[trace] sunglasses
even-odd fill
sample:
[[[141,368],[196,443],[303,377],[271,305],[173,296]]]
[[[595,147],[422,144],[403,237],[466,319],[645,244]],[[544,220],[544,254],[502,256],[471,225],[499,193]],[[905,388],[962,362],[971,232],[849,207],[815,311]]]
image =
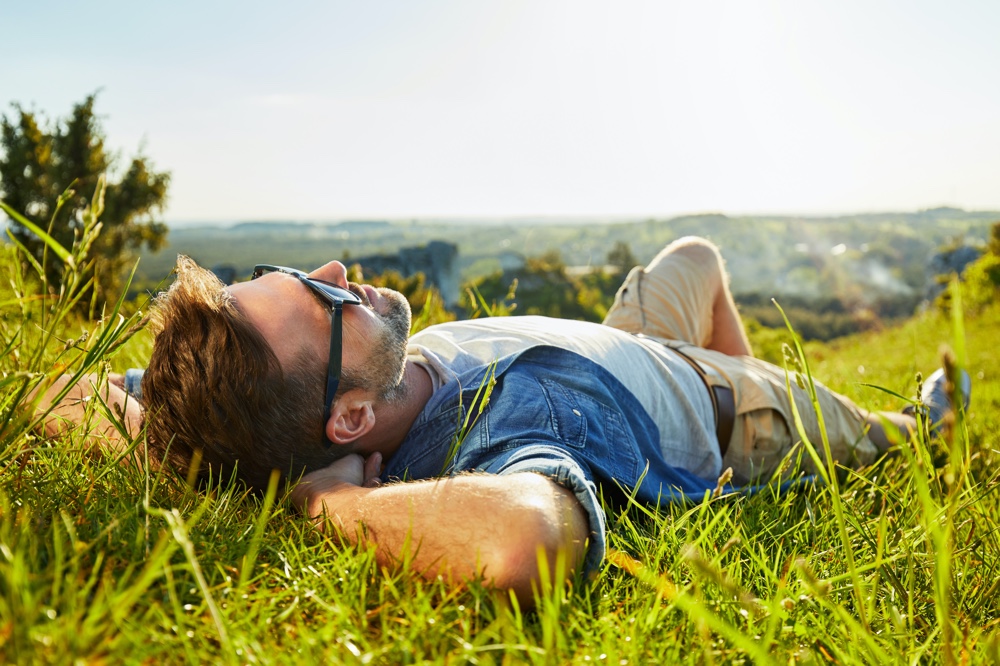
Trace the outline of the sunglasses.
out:
[[[329,448],[332,444],[325,434],[325,425],[329,420],[333,403],[339,384],[342,367],[342,305],[363,305],[360,297],[346,289],[328,282],[309,277],[304,271],[276,265],[258,264],[254,269],[251,279],[256,279],[265,274],[275,272],[285,274],[296,278],[312,291],[332,312],[330,347],[325,397],[324,426],[324,440]]]

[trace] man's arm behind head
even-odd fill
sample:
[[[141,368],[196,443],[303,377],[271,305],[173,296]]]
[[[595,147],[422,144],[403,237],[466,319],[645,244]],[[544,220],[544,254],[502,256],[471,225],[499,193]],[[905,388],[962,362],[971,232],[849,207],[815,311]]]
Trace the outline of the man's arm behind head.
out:
[[[143,415],[142,407],[139,401],[125,392],[120,383],[121,375],[111,375],[102,386],[97,375],[91,373],[73,385],[71,375],[64,375],[55,380],[39,399],[35,409],[36,414],[45,414],[42,426],[47,437],[56,437],[77,426],[89,426],[84,440],[93,454],[120,455],[126,451],[134,438],[141,434]],[[111,422],[102,406],[98,403],[98,399],[104,402],[118,423]],[[65,389],[65,395],[57,403],[52,404]],[[124,429],[125,433],[120,432],[119,426]]]

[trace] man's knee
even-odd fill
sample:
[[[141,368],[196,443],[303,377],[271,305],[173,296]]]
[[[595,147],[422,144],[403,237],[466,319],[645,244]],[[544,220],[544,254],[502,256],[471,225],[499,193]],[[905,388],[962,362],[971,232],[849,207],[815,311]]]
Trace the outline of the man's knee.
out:
[[[686,257],[701,264],[706,263],[714,263],[721,268],[724,263],[717,245],[704,238],[695,236],[686,236],[672,242],[664,249],[664,254],[668,253]]]
[[[693,265],[702,282],[701,288],[715,294],[728,284],[728,277],[725,270],[724,261],[717,246],[707,239],[694,236],[686,236],[672,242],[653,260],[647,268],[647,272],[655,271],[655,267],[661,263],[665,265],[678,258],[683,258]]]

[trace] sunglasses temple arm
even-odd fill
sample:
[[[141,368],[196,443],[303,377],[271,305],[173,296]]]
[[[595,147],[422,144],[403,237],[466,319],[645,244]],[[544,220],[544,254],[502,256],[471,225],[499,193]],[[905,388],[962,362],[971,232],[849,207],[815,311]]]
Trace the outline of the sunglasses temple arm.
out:
[[[339,382],[342,368],[342,303],[336,303],[332,315],[332,328],[330,342],[330,351],[326,391],[326,400],[327,406],[326,419],[329,419]]]

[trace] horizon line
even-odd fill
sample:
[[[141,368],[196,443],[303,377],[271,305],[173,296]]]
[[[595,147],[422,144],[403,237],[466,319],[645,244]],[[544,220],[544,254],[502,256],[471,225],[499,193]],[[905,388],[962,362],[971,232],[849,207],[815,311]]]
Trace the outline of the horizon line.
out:
[[[878,209],[845,211],[775,212],[706,210],[695,212],[654,213],[523,213],[501,214],[446,214],[382,215],[378,214],[296,217],[226,218],[162,218],[166,224],[254,224],[281,223],[304,224],[329,224],[349,222],[423,222],[484,221],[499,222],[525,220],[537,220],[568,221],[575,220],[631,222],[649,220],[667,220],[690,217],[719,216],[734,218],[833,218],[871,215],[916,214],[949,210],[967,214],[1000,214],[1000,207],[967,209],[959,206],[943,205],[914,209]]]

